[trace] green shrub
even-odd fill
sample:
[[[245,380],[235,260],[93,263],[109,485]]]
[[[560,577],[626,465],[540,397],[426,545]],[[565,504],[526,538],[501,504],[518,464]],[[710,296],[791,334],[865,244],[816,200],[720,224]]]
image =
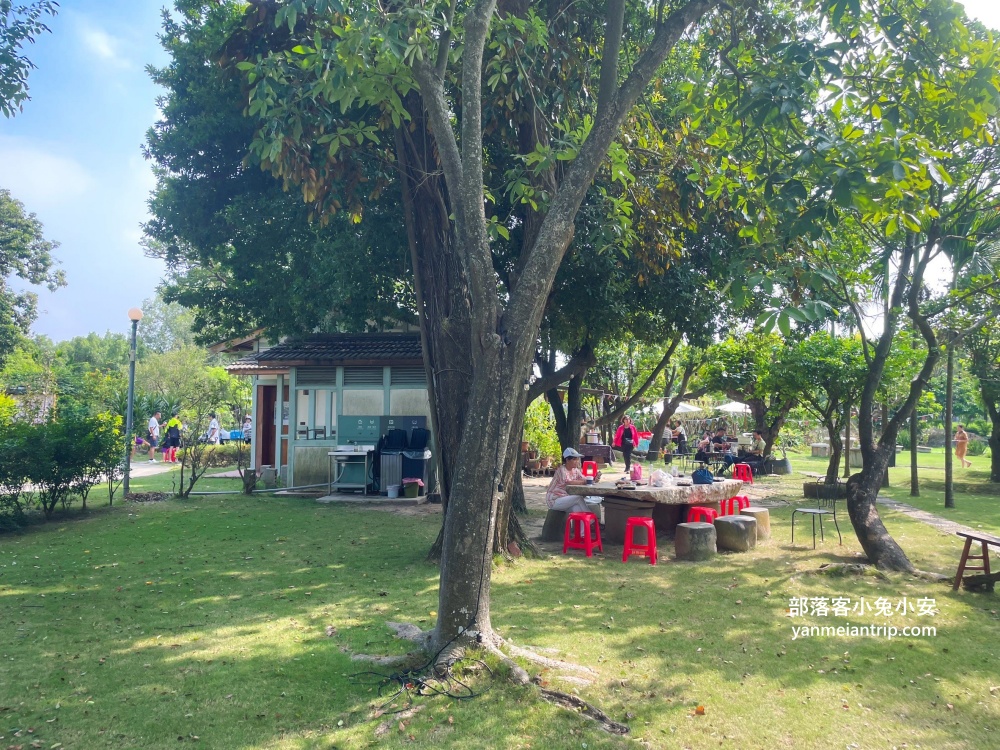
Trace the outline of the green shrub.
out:
[[[557,460],[561,458],[561,450],[550,406],[544,398],[537,398],[528,408],[525,415],[523,431],[523,439],[529,442],[538,452],[540,456],[549,456]]]
[[[971,456],[980,456],[985,455],[988,449],[988,443],[984,440],[975,440],[969,440],[967,453]]]
[[[23,525],[25,510],[32,505],[32,493],[23,490],[29,482],[30,448],[31,442],[29,436],[31,424],[7,422],[0,422],[0,529],[18,528]]]
[[[206,468],[223,468],[237,465],[241,456],[246,456],[248,448],[240,443],[231,442],[224,445],[211,445],[204,447],[204,453],[201,461]],[[185,446],[181,452],[189,465],[193,447]]]

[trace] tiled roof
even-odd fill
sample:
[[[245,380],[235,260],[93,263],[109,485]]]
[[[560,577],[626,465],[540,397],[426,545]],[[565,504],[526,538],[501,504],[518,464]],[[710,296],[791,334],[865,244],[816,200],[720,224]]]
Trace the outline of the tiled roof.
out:
[[[380,333],[376,334],[325,334],[279,344],[263,351],[246,356],[232,363],[227,369],[236,372],[248,372],[297,366],[327,366],[347,364],[357,365],[422,364],[422,355],[419,335],[407,333]]]

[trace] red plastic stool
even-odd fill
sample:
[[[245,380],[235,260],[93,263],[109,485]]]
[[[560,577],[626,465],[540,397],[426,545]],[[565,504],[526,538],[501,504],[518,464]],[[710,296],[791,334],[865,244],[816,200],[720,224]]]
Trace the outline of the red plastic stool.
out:
[[[701,520],[707,523],[713,523],[718,516],[718,512],[712,508],[701,506],[692,506],[689,511],[687,521],[689,523]]]
[[[656,546],[655,528],[653,519],[648,517],[629,517],[626,522],[623,557],[621,561],[626,562],[631,555],[639,555],[648,557],[651,565],[655,565],[657,557]],[[633,532],[636,527],[645,527],[647,534],[647,543],[643,545],[633,543]]]
[[[743,463],[739,464],[735,464],[733,468],[733,478],[735,479],[752,485],[754,483],[752,471],[750,465]]]
[[[582,464],[582,475],[586,478],[588,477],[596,479],[598,471],[598,466],[596,462],[592,461],[584,461]]]
[[[591,557],[594,547],[603,552],[599,523],[596,515],[589,512],[572,512],[567,515],[564,537],[563,555],[567,553],[568,549],[581,549],[585,551],[587,557]],[[592,523],[595,536],[591,536],[591,524]]]
[[[735,496],[723,501],[720,504],[722,511],[722,515],[738,514],[743,509],[750,506],[750,499],[746,496]]]

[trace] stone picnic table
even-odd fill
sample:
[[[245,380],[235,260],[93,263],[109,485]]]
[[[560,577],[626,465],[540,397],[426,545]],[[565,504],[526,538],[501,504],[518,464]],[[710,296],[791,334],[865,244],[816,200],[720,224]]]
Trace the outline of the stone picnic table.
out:
[[[739,494],[743,487],[743,482],[731,479],[724,479],[710,484],[674,485],[666,487],[654,487],[640,484],[633,490],[617,489],[613,483],[596,483],[592,485],[566,485],[566,491],[570,494],[603,497],[605,529],[602,534],[605,540],[623,544],[625,523],[629,516],[652,517],[657,531],[672,532],[676,525],[684,521],[690,506],[707,506],[719,511],[721,502]]]

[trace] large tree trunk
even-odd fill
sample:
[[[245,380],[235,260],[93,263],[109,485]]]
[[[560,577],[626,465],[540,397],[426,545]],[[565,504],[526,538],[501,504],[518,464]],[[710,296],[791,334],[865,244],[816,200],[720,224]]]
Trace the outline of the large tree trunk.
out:
[[[887,531],[878,513],[876,506],[876,499],[883,474],[888,465],[888,454],[882,450],[866,455],[862,472],[849,477],[847,490],[848,494],[847,503],[849,516],[864,551],[870,561],[881,569],[912,572],[913,566],[903,551]]]
[[[488,643],[496,642],[490,621],[490,555],[499,504],[498,486],[510,440],[521,440],[512,429],[532,362],[546,300],[573,235],[576,214],[623,121],[685,30],[716,4],[717,0],[693,0],[660,21],[650,46],[634,62],[623,84],[594,122],[589,135],[566,172],[519,270],[519,277],[503,299],[498,296],[484,206],[484,159],[482,114],[483,53],[496,0],[477,0],[464,13],[462,27],[460,139],[456,134],[454,104],[445,97],[444,75],[452,49],[451,30],[444,32],[435,60],[417,59],[412,65],[433,137],[437,166],[428,158],[424,177],[436,172],[446,181],[454,229],[453,241],[430,263],[414,263],[430,389],[434,388],[435,431],[448,445],[448,504],[444,521],[438,613],[431,649],[442,649],[456,641],[471,642],[475,634]],[[457,399],[440,380],[445,376],[457,382]],[[408,210],[408,221],[423,211]],[[431,271],[444,273],[441,281]],[[436,295],[426,290],[436,284]]]
[[[910,467],[911,471],[910,482],[910,497],[920,497],[918,467],[918,454],[917,447],[919,435],[918,424],[918,418],[915,409],[909,420],[910,444]]]
[[[521,482],[521,461],[520,440],[510,439],[507,444],[499,490],[501,494],[493,543],[493,553],[507,557],[514,553],[510,546],[512,542],[519,549],[534,549],[533,545],[527,538],[515,514],[526,510],[523,486]],[[526,406],[526,394],[522,389],[518,397],[518,404],[514,407],[510,430],[511,435],[521,436],[523,429],[523,422]]]
[[[795,400],[783,402],[776,411],[772,410],[770,414],[772,418],[768,423],[768,405],[762,399],[748,398],[743,394],[735,392],[727,392],[727,396],[734,400],[743,401],[750,408],[755,424],[755,429],[760,432],[765,442],[764,456],[771,455],[772,449],[786,420],[789,413],[795,404]]]
[[[826,473],[825,484],[830,485],[836,485],[838,480],[840,460],[843,449],[843,444],[840,434],[840,427],[838,423],[832,419],[828,419],[823,422],[827,428],[830,444],[830,453],[827,471]]]
[[[876,509],[876,498],[903,420],[911,416],[940,356],[936,335],[920,308],[920,297],[923,274],[936,240],[929,238],[919,261],[915,259],[912,234],[903,250],[899,266],[907,269],[914,258],[913,279],[907,279],[905,274],[899,274],[894,281],[883,332],[868,359],[868,370],[861,396],[858,420],[858,437],[863,459],[861,472],[850,477],[848,484],[848,510],[854,529],[870,562],[881,569],[913,572],[914,568],[901,548],[887,532]],[[927,346],[925,359],[920,371],[911,382],[906,400],[885,426],[878,442],[874,441],[873,408],[898,325],[898,312],[905,302],[910,319],[921,333]]]
[[[991,466],[990,481],[996,483],[1000,483],[1000,423],[994,421],[991,435],[988,440],[988,442],[991,452]]]
[[[955,508],[954,489],[954,460],[952,439],[953,431],[954,383],[954,346],[949,346],[947,351],[945,420],[944,421],[945,441],[944,467],[945,471],[944,503],[946,508]]]
[[[985,379],[981,379],[980,384],[981,395],[991,422],[991,433],[988,439],[991,455],[991,464],[990,481],[1000,483],[1000,397],[1000,388],[997,383],[987,383]]]
[[[844,459],[844,470],[843,475],[846,479],[850,477],[850,453],[852,440],[851,431],[851,417],[852,405],[848,404],[846,407],[845,434]]]

